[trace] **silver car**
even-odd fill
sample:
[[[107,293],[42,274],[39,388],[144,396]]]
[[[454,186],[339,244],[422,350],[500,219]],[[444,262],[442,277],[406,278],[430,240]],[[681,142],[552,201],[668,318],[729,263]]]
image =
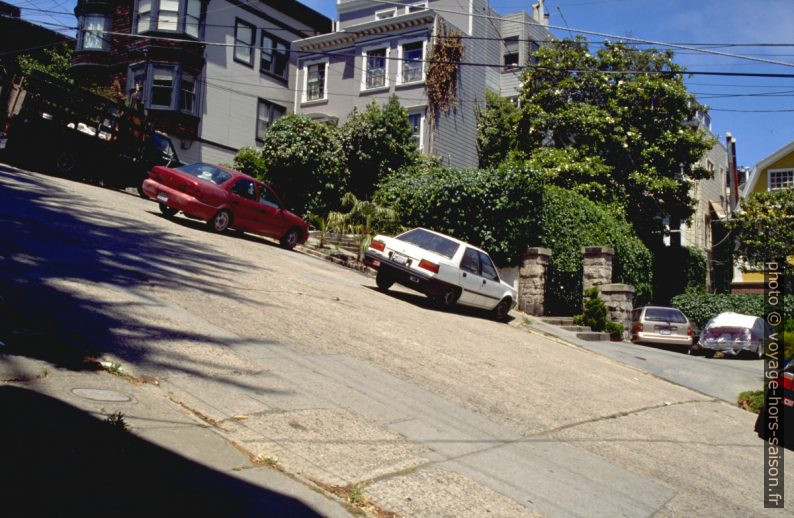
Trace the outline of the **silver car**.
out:
[[[736,356],[745,351],[762,358],[764,351],[764,339],[766,328],[764,320],[759,317],[729,312],[724,312],[709,320],[700,335],[699,344],[708,358],[718,351],[729,355]]]
[[[689,320],[679,309],[668,307],[646,306],[635,309],[632,314],[632,323],[630,337],[633,343],[650,343],[683,346],[689,348],[693,342],[693,331]]]

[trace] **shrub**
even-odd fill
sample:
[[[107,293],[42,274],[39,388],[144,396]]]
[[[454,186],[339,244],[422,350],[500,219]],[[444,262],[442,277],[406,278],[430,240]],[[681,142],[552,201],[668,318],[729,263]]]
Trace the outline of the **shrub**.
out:
[[[414,162],[417,155],[416,145],[412,139],[412,130],[405,109],[400,106],[397,97],[393,95],[381,108],[374,100],[363,112],[353,111],[347,121],[339,130],[340,138],[350,176],[349,181],[349,190],[359,198],[370,199],[381,178]]]
[[[609,246],[615,249],[613,264],[613,281],[634,285],[635,291],[635,306],[643,305],[651,299],[652,291],[651,266],[651,254],[628,223],[611,215],[608,210],[576,193],[554,186],[545,186],[538,235],[534,243],[552,249],[546,295],[546,307],[549,314],[568,315],[580,312],[582,301],[582,246]]]
[[[271,184],[282,197],[284,202],[289,209],[299,214],[303,214],[310,211],[316,214],[325,214],[329,211],[339,207],[342,194],[347,190],[347,172],[345,168],[342,149],[334,128],[312,120],[303,115],[287,115],[276,120],[265,134],[262,153],[267,168],[263,178]]]
[[[462,170],[440,167],[431,163],[424,163],[403,170],[386,178],[379,187],[374,199],[377,203],[392,206],[400,213],[402,223],[409,227],[420,226],[451,235],[487,250],[498,266],[517,265],[521,254],[538,234],[537,225],[542,190],[538,176],[527,169],[507,167],[496,170]]]
[[[607,309],[605,304],[599,297],[597,288],[591,288],[585,292],[585,299],[583,313],[574,317],[574,324],[590,327],[594,331],[599,332],[603,331],[607,325]]]
[[[264,177],[266,174],[267,166],[261,151],[248,146],[239,149],[234,159],[231,167],[248,175],[254,177]]]
[[[717,294],[689,292],[671,298],[671,305],[679,309],[694,323],[701,328],[712,318],[720,313],[729,311],[743,314],[764,317],[764,300],[763,295],[735,294]],[[784,319],[794,319],[794,296],[786,295],[783,302],[784,310]]]

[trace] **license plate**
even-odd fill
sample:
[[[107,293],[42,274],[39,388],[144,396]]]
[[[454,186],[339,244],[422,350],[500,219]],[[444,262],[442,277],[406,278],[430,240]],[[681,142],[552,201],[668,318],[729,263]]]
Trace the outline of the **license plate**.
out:
[[[411,282],[418,283],[420,282],[420,279],[417,277],[413,276],[409,276],[409,279]]]
[[[672,329],[670,328],[661,328],[660,327],[659,332],[661,335],[671,335],[672,331]]]
[[[163,194],[162,192],[157,194],[157,200],[160,202],[165,203],[168,201],[168,197],[164,192]]]
[[[392,260],[397,263],[402,265],[406,264],[408,259],[407,257],[400,254],[394,253],[392,256]]]

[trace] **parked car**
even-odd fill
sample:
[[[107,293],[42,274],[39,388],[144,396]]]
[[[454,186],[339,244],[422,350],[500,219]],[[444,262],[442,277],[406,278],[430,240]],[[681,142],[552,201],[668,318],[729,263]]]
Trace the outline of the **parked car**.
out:
[[[289,250],[308,239],[308,225],[304,220],[283,208],[283,204],[275,192],[265,183],[240,172],[217,165],[197,163],[175,168],[159,166],[153,167],[142,186],[145,194],[159,203],[160,211],[169,218],[181,211],[187,217],[207,222],[210,229],[217,232],[223,232],[230,228],[278,239],[282,247]]]
[[[785,431],[794,429],[794,362],[789,362],[783,369],[776,378],[778,395],[782,396],[779,400],[780,419],[776,421],[765,422],[768,413],[766,406],[770,399],[768,390],[765,394],[764,406],[761,410],[756,420],[754,429],[760,438],[767,440],[774,436],[770,432],[774,431],[780,445],[790,450],[794,450],[794,434]],[[770,411],[769,414],[775,415]]]
[[[686,346],[688,351],[693,342],[693,333],[692,326],[688,318],[678,309],[669,307],[651,306],[644,306],[633,310],[630,338],[633,343],[649,343]]]
[[[739,355],[743,350],[762,357],[764,352],[764,337],[766,329],[764,320],[759,317],[729,312],[724,312],[709,320],[701,332],[698,344],[709,358],[717,351],[734,356]]]
[[[497,319],[504,320],[518,297],[514,288],[501,280],[493,262],[486,252],[464,242],[443,234],[422,228],[416,228],[394,237],[375,235],[364,257],[365,263],[378,270],[376,281],[378,288],[387,291],[395,282],[430,296],[445,308],[458,304],[491,310]]]

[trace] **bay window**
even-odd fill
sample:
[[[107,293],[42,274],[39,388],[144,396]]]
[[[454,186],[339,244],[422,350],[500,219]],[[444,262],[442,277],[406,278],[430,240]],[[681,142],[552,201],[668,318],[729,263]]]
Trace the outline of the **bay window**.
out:
[[[203,16],[202,9],[202,0],[137,0],[136,12],[137,26],[136,32],[140,34],[153,31],[185,34],[194,38],[200,38],[200,28]]]
[[[304,101],[326,100],[326,87],[327,73],[326,75],[328,61],[320,61],[322,62],[309,63],[305,65]]]
[[[407,83],[418,82],[424,80],[424,41],[416,41],[408,43],[401,44],[399,50],[401,61],[398,83]]]
[[[101,14],[87,14],[79,17],[78,22],[79,27],[76,44],[76,51],[87,50],[108,51],[110,48],[109,42],[111,37],[105,34],[110,28],[110,19],[107,15]]]
[[[175,111],[191,115],[197,115],[197,81],[195,76],[185,71],[179,65],[155,63],[143,63],[130,68],[128,75],[129,97],[131,104],[138,104],[147,109]]]
[[[423,107],[422,111],[412,111],[408,113],[408,119],[412,132],[411,140],[415,143],[417,149],[421,151],[423,148],[424,124],[425,116]]]

